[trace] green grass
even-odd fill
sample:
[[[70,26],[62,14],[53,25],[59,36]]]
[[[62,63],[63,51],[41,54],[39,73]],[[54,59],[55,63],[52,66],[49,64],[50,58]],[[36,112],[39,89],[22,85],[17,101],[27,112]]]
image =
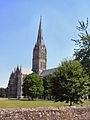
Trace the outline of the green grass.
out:
[[[4,98],[6,99],[2,98],[0,100],[0,108],[30,108],[43,107],[57,107],[64,106],[68,106],[69,104],[62,102],[58,102],[43,100],[36,100],[34,101],[22,100],[8,99]],[[90,105],[90,101],[85,101],[83,105]]]
[[[55,107],[69,105],[65,103],[51,101],[43,100],[33,100],[35,101],[22,100],[8,99],[0,99],[0,108],[29,108],[42,107]]]

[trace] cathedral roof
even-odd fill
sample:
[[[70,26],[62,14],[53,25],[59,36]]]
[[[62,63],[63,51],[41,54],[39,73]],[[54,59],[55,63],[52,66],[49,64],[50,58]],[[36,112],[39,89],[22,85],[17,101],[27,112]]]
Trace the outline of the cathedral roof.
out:
[[[51,68],[53,69],[48,69],[43,71],[40,75],[42,77],[47,76],[45,75],[52,74],[54,71],[55,73],[56,68]]]
[[[32,70],[28,68],[23,68],[22,66],[21,71],[21,73],[27,75],[33,73],[33,71]]]

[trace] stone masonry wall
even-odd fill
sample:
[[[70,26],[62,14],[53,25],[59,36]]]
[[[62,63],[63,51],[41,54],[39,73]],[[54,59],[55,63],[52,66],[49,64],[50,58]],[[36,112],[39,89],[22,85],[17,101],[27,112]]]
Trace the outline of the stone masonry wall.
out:
[[[74,107],[66,107],[50,108],[35,108],[29,109],[23,108],[21,109],[22,108],[18,109],[0,109],[0,120],[90,120],[90,106],[88,107],[76,107],[72,106]]]

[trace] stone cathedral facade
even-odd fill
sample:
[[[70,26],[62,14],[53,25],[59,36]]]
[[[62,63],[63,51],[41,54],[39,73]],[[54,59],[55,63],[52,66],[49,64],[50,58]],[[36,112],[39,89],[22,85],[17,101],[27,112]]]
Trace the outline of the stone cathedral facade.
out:
[[[17,67],[11,74],[9,80],[7,90],[7,97],[10,98],[15,98],[20,99],[18,98],[23,98],[22,93],[22,88],[23,80],[25,76],[26,75],[30,74],[34,72],[38,74],[39,76],[44,77],[46,75],[51,73],[55,71],[55,69],[47,69],[47,51],[44,43],[42,29],[42,17],[40,17],[40,21],[38,33],[37,40],[35,45],[33,49],[33,53],[32,64],[32,70],[25,68],[24,69],[21,65],[20,68],[18,65]]]

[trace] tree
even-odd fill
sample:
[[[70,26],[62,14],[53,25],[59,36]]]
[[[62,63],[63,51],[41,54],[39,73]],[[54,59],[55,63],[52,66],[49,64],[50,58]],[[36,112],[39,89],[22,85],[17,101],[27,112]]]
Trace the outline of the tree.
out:
[[[79,32],[79,39],[73,40],[78,47],[78,49],[75,49],[74,55],[75,57],[75,59],[80,60],[81,64],[83,65],[86,70],[88,75],[89,75],[89,80],[90,78],[90,33],[88,31],[88,19],[87,17],[87,22],[86,23],[83,21],[79,21],[79,26],[76,27]],[[90,79],[89,81],[89,85],[88,83],[89,89],[89,96],[88,94],[90,100]]]
[[[78,46],[78,49],[75,49],[75,51],[74,55],[77,60],[80,60],[81,64],[84,66],[87,71],[87,73],[90,77],[90,33],[88,31],[88,18],[86,23],[83,21],[79,21],[79,26],[76,27],[79,32],[79,36],[78,34],[79,38],[75,40],[73,38],[72,40],[76,43],[74,44]]]
[[[0,97],[6,97],[6,89],[4,88],[0,88]]]
[[[37,97],[41,95],[43,92],[43,82],[41,78],[39,78],[37,74],[33,73],[32,74],[26,75],[25,79],[24,77],[23,88],[23,95],[29,98],[31,97],[32,100]]]
[[[53,75],[52,80],[53,78],[52,83],[52,94],[54,98],[54,99],[57,103],[57,101],[62,101],[60,102],[66,101],[68,103],[69,101],[71,106],[74,103],[78,103],[82,102],[81,99],[82,96],[86,94],[87,94],[87,83],[88,77],[84,70],[82,65],[81,65],[79,61],[73,60],[65,60],[65,62],[64,60]]]
[[[47,96],[48,99],[51,99],[51,86],[52,74],[48,74],[50,75],[46,75],[43,79],[43,85],[44,89],[43,94],[45,100]]]

